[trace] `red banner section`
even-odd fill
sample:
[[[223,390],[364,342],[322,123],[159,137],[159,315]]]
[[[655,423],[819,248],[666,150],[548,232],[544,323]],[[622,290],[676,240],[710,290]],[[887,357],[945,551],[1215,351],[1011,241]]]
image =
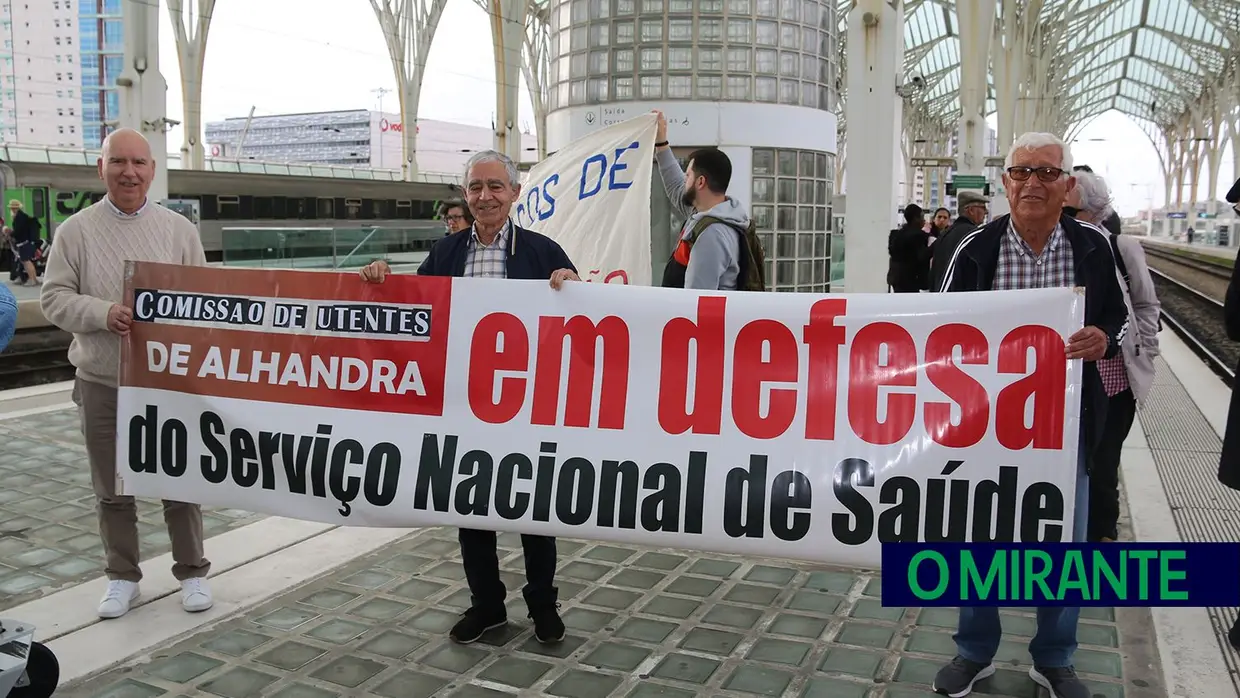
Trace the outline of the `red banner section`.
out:
[[[325,273],[281,271],[280,284],[272,285],[269,271],[232,269],[226,277],[212,270],[153,264],[136,265],[127,286],[127,301],[136,311],[130,340],[122,344],[122,385],[192,394],[327,407],[442,416],[451,300],[451,279],[395,276],[380,286]]]

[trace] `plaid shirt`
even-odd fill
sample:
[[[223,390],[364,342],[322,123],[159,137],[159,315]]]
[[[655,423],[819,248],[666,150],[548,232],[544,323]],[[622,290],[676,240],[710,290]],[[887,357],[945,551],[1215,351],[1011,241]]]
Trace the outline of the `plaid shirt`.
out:
[[[491,278],[507,278],[507,260],[508,242],[511,236],[511,222],[507,221],[490,245],[483,245],[477,235],[476,228],[472,228],[466,255],[464,277]]]
[[[1006,234],[1001,240],[998,262],[992,290],[1034,289],[1075,286],[1073,252],[1061,226],[1057,225],[1041,254],[1036,254],[1018,234],[1010,222]]]
[[[1075,286],[1073,252],[1061,227],[1057,225],[1040,256],[1035,254],[1009,223],[1006,234],[1002,239],[993,290],[1005,290]],[[1113,396],[1129,387],[1122,354],[1109,359],[1100,360],[1096,362],[1107,396]]]

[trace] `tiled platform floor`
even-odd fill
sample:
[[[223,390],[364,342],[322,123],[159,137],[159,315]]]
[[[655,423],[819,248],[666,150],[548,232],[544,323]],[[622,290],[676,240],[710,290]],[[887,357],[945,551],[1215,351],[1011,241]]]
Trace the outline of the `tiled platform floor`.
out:
[[[376,696],[382,698],[544,696],[603,698],[607,696],[796,696],[870,698],[932,695],[927,686],[939,666],[953,654],[954,609],[883,608],[879,600],[880,579],[868,572],[824,569],[782,561],[756,561],[717,555],[565,540],[559,541],[561,604],[569,635],[558,647],[536,643],[519,594],[523,566],[517,535],[500,537],[502,567],[509,590],[510,627],[465,648],[449,642],[445,633],[468,603],[454,529],[423,530],[244,614],[58,693],[64,697],[151,698],[163,696],[315,698]],[[1085,609],[1076,661],[1098,698],[1149,698],[1165,696],[1153,651],[1149,615],[1145,609]],[[1035,629],[1032,614],[1013,610],[1004,619],[1006,635],[998,659],[1003,668],[976,689],[979,695],[1035,698],[1040,692],[1028,677],[1027,641]]]
[[[0,611],[103,574],[103,560],[89,470],[76,409],[68,409],[0,421],[0,607]],[[170,550],[160,502],[139,500],[139,525],[144,558],[148,559]],[[204,510],[204,528],[208,537],[257,520],[263,516],[234,510]]]

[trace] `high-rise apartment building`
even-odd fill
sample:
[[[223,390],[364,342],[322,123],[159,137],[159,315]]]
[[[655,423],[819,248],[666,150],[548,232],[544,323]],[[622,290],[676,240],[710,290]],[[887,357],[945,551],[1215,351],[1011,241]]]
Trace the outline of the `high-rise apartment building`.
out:
[[[119,97],[115,83],[123,64],[123,37],[122,0],[3,0],[0,4],[0,101],[0,140],[10,143],[97,148],[106,134],[105,122],[119,117]]]

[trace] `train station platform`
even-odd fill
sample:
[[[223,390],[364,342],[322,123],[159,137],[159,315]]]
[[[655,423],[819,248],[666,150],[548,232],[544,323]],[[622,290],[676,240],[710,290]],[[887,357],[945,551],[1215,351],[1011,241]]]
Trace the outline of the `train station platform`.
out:
[[[510,627],[470,646],[453,645],[445,634],[469,601],[454,531],[343,528],[224,510],[205,510],[215,608],[194,616],[181,611],[158,504],[143,502],[139,525],[144,543],[143,601],[123,618],[99,622],[94,612],[104,586],[85,458],[73,408],[61,403],[6,416],[0,423],[6,444],[0,465],[6,488],[0,492],[0,616],[27,621],[59,657],[65,698],[153,698],[157,696],[217,696],[224,698],[425,697],[783,696],[845,698],[905,698],[928,695],[933,674],[953,654],[954,609],[883,608],[878,571],[560,539],[558,580],[568,636],[560,645],[543,646],[534,641],[519,593],[524,568],[517,535],[500,536],[500,563],[509,592]],[[1125,446],[1122,538],[1142,540],[1240,540],[1240,494],[1223,489],[1214,478],[1229,392],[1178,338],[1167,331],[1152,394]],[[1223,639],[1236,609],[1084,609],[1075,666],[1099,698],[1223,697],[1240,695],[1236,654]],[[976,694],[999,698],[1039,698],[1046,695],[1029,680],[1027,645],[1036,625],[1029,609],[1006,610],[998,674],[976,686]]]
[[[1170,240],[1166,238],[1144,236],[1136,238],[1143,244],[1165,248],[1180,253],[1187,253],[1191,255],[1202,255],[1215,259],[1234,261],[1237,255],[1237,248],[1203,244],[1199,243],[1189,244],[1185,242]]]

